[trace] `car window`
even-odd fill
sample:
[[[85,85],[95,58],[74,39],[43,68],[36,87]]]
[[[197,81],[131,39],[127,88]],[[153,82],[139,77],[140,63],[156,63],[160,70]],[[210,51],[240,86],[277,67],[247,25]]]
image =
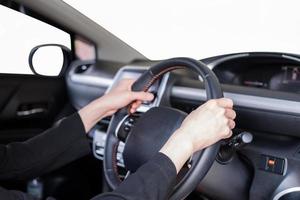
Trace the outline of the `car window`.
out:
[[[11,9],[7,7],[0,5],[0,69],[0,73],[21,74],[33,74],[29,67],[28,61],[28,57],[30,52],[32,48],[38,45],[44,44],[55,43],[63,45],[69,48],[71,47],[71,40],[69,34],[53,26],[17,11]],[[49,73],[58,69],[50,68]]]

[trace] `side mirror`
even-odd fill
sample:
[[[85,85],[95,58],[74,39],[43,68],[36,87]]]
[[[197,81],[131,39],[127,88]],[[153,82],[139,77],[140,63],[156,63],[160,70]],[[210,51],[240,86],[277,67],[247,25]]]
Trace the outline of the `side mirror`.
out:
[[[72,55],[71,50],[66,47],[62,45],[56,44],[45,44],[34,47],[29,54],[29,64],[30,68],[35,75],[46,76],[53,76],[51,77],[59,76],[63,75],[66,69],[72,60]]]

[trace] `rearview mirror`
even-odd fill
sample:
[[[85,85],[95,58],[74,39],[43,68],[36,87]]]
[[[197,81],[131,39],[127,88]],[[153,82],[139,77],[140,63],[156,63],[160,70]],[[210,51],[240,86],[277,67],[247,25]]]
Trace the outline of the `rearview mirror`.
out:
[[[30,68],[34,74],[42,76],[61,76],[65,71],[68,65],[70,64],[72,55],[70,49],[62,45],[56,44],[43,44],[45,45],[40,45],[33,48],[30,53],[29,56],[29,64]]]

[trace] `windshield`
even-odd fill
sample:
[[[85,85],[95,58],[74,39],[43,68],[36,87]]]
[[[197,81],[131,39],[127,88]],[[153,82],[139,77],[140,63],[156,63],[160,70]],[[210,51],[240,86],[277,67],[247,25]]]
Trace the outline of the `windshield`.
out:
[[[178,0],[153,0],[149,1],[135,0],[122,1],[114,0],[105,1],[85,0],[64,0],[69,4],[125,42],[150,59],[157,60],[178,56],[186,56],[199,59],[219,55],[232,53],[258,51],[271,52],[300,53],[300,12],[299,14],[300,1],[296,0],[250,0],[246,1],[236,0],[190,0],[186,1]]]

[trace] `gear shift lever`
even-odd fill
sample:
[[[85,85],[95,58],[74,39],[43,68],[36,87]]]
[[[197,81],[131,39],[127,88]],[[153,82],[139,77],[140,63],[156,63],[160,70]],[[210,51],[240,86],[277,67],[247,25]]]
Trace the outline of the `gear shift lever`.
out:
[[[220,164],[228,164],[232,159],[236,151],[241,149],[252,142],[253,140],[253,135],[249,132],[243,132],[239,134],[230,139],[225,145],[222,145],[216,159]]]

